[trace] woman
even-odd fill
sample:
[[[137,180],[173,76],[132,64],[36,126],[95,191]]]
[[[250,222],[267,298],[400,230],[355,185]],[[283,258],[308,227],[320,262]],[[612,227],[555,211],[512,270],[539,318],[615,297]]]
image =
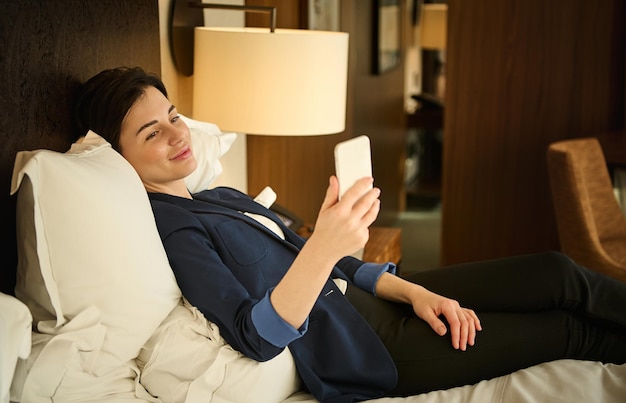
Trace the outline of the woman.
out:
[[[564,256],[555,252],[475,263],[417,273],[404,280],[394,275],[394,265],[365,263],[345,255],[364,246],[368,238],[368,228],[379,212],[379,189],[371,187],[373,178],[362,178],[338,201],[337,179],[332,176],[311,237],[306,242],[282,224],[273,213],[234,189],[218,188],[191,195],[183,179],[197,167],[190,145],[190,131],[178,116],[160,79],[137,68],[120,68],[102,72],[85,83],[76,106],[76,124],[81,133],[92,130],[107,139],[136,169],[149,195],[159,231],[172,268],[184,296],[211,321],[219,325],[221,333],[232,346],[250,358],[261,361],[272,359],[288,346],[306,389],[321,401],[354,401],[384,396],[409,395],[477,382],[540,363],[567,357],[618,363],[626,363],[626,284],[582,268]],[[478,331],[481,339],[475,346]]]

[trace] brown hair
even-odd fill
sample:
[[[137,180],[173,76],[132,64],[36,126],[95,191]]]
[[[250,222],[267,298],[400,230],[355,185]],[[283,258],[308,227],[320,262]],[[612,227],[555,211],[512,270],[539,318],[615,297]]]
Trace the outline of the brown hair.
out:
[[[167,91],[162,81],[156,75],[147,73],[140,67],[120,67],[112,69],[104,70],[86,81],[80,89],[74,107],[74,122],[80,136],[84,135],[90,130],[101,136],[110,143],[115,150],[119,151],[119,141],[122,123],[132,105],[145,93],[145,88],[151,86],[157,89],[167,98]]]

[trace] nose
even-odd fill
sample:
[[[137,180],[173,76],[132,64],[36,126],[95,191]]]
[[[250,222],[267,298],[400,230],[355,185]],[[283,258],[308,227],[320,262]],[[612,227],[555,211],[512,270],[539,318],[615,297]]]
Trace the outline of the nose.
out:
[[[170,123],[168,130],[169,132],[169,137],[171,144],[177,144],[182,141],[186,138],[188,132],[188,128],[185,124],[181,122],[182,124],[175,125]]]

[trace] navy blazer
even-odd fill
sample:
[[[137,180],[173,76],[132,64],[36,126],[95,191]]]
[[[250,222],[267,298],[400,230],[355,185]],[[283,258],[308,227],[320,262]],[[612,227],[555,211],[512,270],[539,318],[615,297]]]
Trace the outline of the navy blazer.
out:
[[[253,306],[275,287],[288,269],[305,241],[287,227],[269,210],[255,202],[245,194],[230,188],[218,188],[194,194],[194,200],[156,193],[149,194],[158,229],[171,265],[183,295],[211,321],[218,325],[221,333],[231,346],[256,361],[266,361],[279,354],[285,347],[277,347],[261,337],[253,323],[251,312]],[[395,386],[398,377],[395,365],[385,347],[373,330],[339,290],[330,278],[326,283],[309,316],[308,328],[302,336],[290,342],[289,348],[306,389],[319,400],[325,402],[349,402],[379,397]],[[352,283],[354,274],[363,262],[348,256],[339,261],[332,272],[331,278],[338,277]],[[241,212],[260,214],[270,218],[280,226],[285,235],[285,241],[267,228]]]

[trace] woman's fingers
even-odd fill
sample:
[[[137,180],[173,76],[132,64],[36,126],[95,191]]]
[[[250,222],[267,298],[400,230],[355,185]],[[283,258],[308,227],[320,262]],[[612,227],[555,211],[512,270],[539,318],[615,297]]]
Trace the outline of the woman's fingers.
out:
[[[314,235],[316,239],[323,239],[328,249],[328,253],[335,253],[342,256],[348,255],[363,247],[369,238],[368,228],[377,218],[380,208],[380,202],[378,198],[381,189],[373,188],[373,178],[368,177],[358,180],[344,195],[341,201],[338,201],[338,184],[336,176],[331,176],[324,200],[316,221]]]
[[[329,178],[329,184],[321,207],[320,212],[325,210],[329,208],[337,202],[339,190],[338,187],[338,179],[334,175]]]
[[[380,194],[380,189],[373,187],[373,178],[369,177],[359,179],[344,195],[341,202],[349,208],[352,214],[355,214],[356,218],[362,221],[363,225],[368,226],[374,222],[378,215],[380,207],[380,202],[379,198]]]
[[[477,330],[483,330],[480,326],[480,322],[474,311],[469,309],[460,307],[454,300],[453,303],[444,308],[443,313],[447,320],[450,328],[451,339],[453,347],[462,351],[466,351],[468,345],[472,347],[475,343]]]
[[[441,321],[438,317],[433,314],[430,318],[425,318],[431,327],[438,335],[442,336],[446,334],[447,333],[447,329],[443,321]]]
[[[477,315],[473,310],[461,307],[458,301],[438,295],[423,288],[424,287],[414,288],[421,292],[415,292],[411,301],[414,310],[418,317],[427,322],[436,333],[441,336],[445,335],[449,330],[453,348],[465,351],[468,345],[473,346],[476,340],[476,332],[482,330],[480,322]],[[443,319],[447,322],[447,327],[443,320]]]
[[[465,308],[462,308],[468,320],[473,326],[474,332],[470,341],[469,344],[473,346],[475,344],[476,332],[482,330],[481,324],[479,319],[475,312],[473,310]]]
[[[323,209],[333,207],[334,212],[331,214],[338,220],[344,220],[349,223],[349,228],[359,227],[365,229],[374,222],[378,215],[380,208],[380,189],[373,187],[373,177],[365,177],[359,180],[350,188],[345,193],[341,201],[337,201],[338,188],[333,186],[336,182],[336,177],[331,177],[331,183],[327,192],[326,198],[323,204]]]
[[[467,339],[469,332],[468,325],[467,321],[460,311],[460,308],[455,307],[451,310],[444,310],[444,315],[449,323],[452,344],[455,349],[460,349],[464,351],[466,348],[467,343]]]
[[[365,177],[356,181],[343,195],[342,200],[351,205],[356,204],[358,200],[362,198],[365,194],[373,188],[373,177]]]

